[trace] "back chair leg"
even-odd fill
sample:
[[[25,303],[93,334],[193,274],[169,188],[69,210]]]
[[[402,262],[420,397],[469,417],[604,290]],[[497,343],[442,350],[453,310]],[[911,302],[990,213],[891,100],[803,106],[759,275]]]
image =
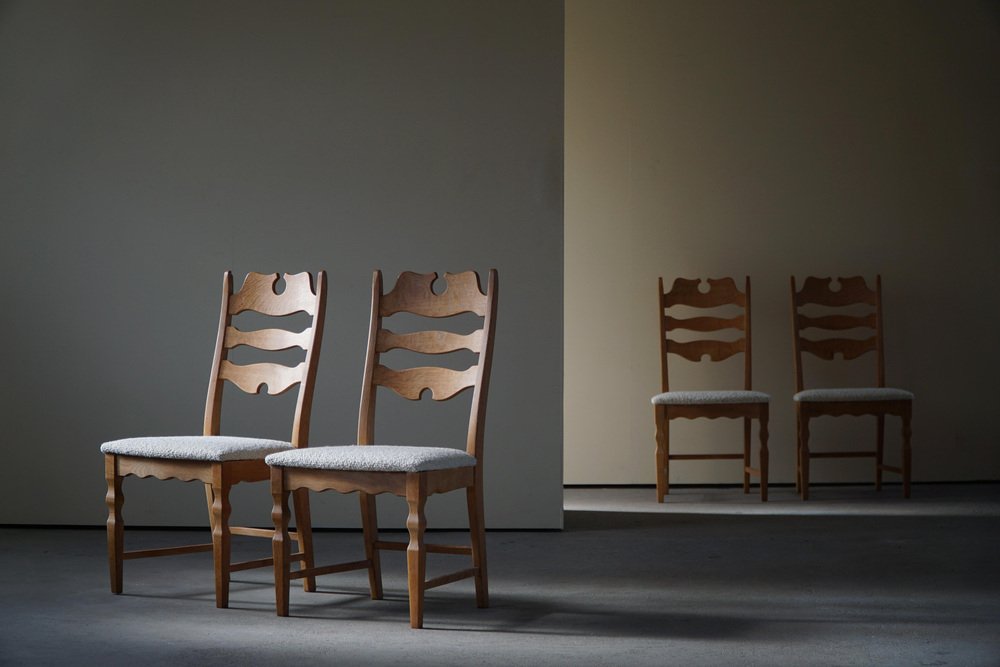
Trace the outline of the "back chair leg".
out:
[[[477,479],[474,485],[466,489],[469,520],[473,567],[477,570],[475,580],[477,607],[486,609],[489,605],[488,582],[486,560],[486,548],[482,488],[481,479]]]
[[[382,581],[380,563],[380,552],[376,545],[378,538],[378,530],[376,496],[362,492],[359,495],[360,501],[365,552],[366,558],[369,562],[368,569],[371,600],[381,600],[383,595]]]
[[[880,491],[882,487],[884,454],[884,430],[885,416],[882,414],[876,415],[877,423],[877,436],[876,445],[875,468],[876,477],[875,484],[875,490]]]
[[[656,446],[656,483],[657,503],[663,503],[665,495],[669,494],[669,420],[664,406],[656,405],[654,409]]]
[[[769,436],[768,425],[769,414],[766,404],[762,409],[759,418],[759,429],[760,449],[759,460],[761,501],[766,502],[768,498],[768,484],[769,462],[768,440]]]
[[[749,469],[751,465],[751,432],[752,420],[748,417],[743,417],[744,431],[744,438],[743,489],[744,494],[749,494],[750,490],[750,474]]]
[[[214,497],[212,508],[212,533],[213,555],[215,570],[215,581],[216,603],[217,608],[227,608],[229,599],[230,570],[231,556],[231,538],[229,524],[229,519],[231,512],[230,497],[231,482],[227,469],[221,464],[215,464],[213,468],[212,490]]]
[[[308,489],[303,488],[293,491],[293,496],[296,524],[296,532],[298,539],[298,550],[304,554],[301,563],[302,569],[310,569],[314,567],[313,542],[311,528],[311,520],[308,493]],[[303,578],[303,591],[308,592],[316,592],[316,576],[308,576]]]
[[[124,525],[122,517],[122,508],[124,501],[122,489],[123,478],[118,475],[117,456],[105,454],[107,488],[106,503],[108,510],[107,529],[108,554],[111,592],[119,595],[123,589],[123,559]]]
[[[276,611],[278,616],[288,616],[289,612],[290,578],[290,538],[288,530],[288,523],[289,513],[288,500],[289,492],[285,489],[283,469],[279,468],[271,468],[271,490],[273,502],[272,511],[272,518],[274,525],[274,531],[272,539],[272,549],[275,589]]]
[[[409,512],[406,524],[409,534],[409,543],[407,549],[407,560],[410,624],[415,630],[423,627],[423,606],[426,565],[426,544],[424,540],[424,534],[426,527],[425,505],[426,501],[426,477],[420,473],[408,473],[406,481],[406,496]]]

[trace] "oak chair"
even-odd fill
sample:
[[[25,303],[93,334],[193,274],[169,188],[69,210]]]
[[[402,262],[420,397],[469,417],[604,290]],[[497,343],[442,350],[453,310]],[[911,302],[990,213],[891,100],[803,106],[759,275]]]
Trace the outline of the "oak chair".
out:
[[[288,616],[290,579],[367,568],[372,599],[382,599],[380,550],[406,550],[407,556],[410,627],[422,628],[425,590],[466,578],[474,577],[477,606],[488,607],[488,593],[483,501],[483,434],[494,337],[497,291],[497,272],[490,270],[486,292],[482,293],[478,273],[445,274],[447,288],[438,295],[431,290],[437,274],[401,273],[393,290],[383,295],[381,271],[374,272],[371,316],[356,445],[335,447],[312,447],[307,450],[291,450],[269,455],[275,530],[273,540],[277,615]],[[288,493],[306,490],[318,491],[359,492],[366,558],[353,562],[289,571]],[[374,431],[377,388],[386,387],[408,400],[419,400],[427,390],[435,401],[448,400],[470,387],[472,394],[467,436],[463,448],[375,445]],[[471,546],[438,545],[425,543],[425,503],[431,494],[466,489]],[[427,318],[446,318],[468,312],[483,317],[482,328],[465,335],[436,330],[396,334],[384,326],[384,320],[400,312]],[[478,354],[477,363],[462,371],[436,366],[395,370],[381,364],[381,355],[397,348],[431,356],[463,350]],[[374,495],[388,493],[405,498],[409,509],[407,521],[409,543],[379,540]],[[425,580],[426,553],[471,555],[472,568]]]
[[[833,290],[830,278],[806,277],[801,290],[796,290],[796,280],[791,276],[794,358],[796,393],[793,397],[796,409],[797,433],[796,485],[803,500],[809,497],[810,460],[814,458],[840,458],[871,457],[875,458],[875,487],[880,491],[883,471],[901,474],[904,498],[910,497],[912,392],[885,386],[884,335],[880,276],[876,276],[875,289],[870,289],[862,276],[838,278],[839,289]],[[877,419],[876,446],[875,451],[811,451],[809,447],[809,423],[811,418],[825,416],[872,415]],[[804,389],[802,357],[804,351],[824,360],[833,360],[838,353],[845,360],[852,360],[870,352],[875,352],[875,387]],[[902,422],[902,466],[887,466],[883,460],[885,415],[899,416]],[[851,330],[868,330],[872,334],[864,339],[837,337],[833,332],[845,332]],[[808,307],[814,311],[821,307],[823,314],[806,315],[801,311]],[[821,337],[806,338],[802,333],[807,330],[815,330]],[[867,312],[856,314],[859,309]]]
[[[279,295],[274,289],[280,275],[249,273],[240,291],[234,294],[232,274],[227,271],[224,275],[221,312],[201,435],[134,438],[106,442],[100,446],[105,458],[108,551],[111,589],[117,595],[123,591],[123,560],[213,551],[216,607],[228,607],[230,573],[273,564],[271,558],[235,563],[230,562],[232,534],[271,538],[273,530],[230,526],[230,488],[237,483],[268,480],[270,472],[263,459],[269,453],[307,446],[311,408],[325,312],[326,272],[318,272],[314,286],[310,273],[284,274],[285,288]],[[126,476],[201,482],[205,484],[212,538],[211,543],[125,552],[122,483]],[[298,385],[298,391],[290,442],[220,435],[223,388],[227,380],[245,393],[258,394],[265,384],[269,395],[279,395]],[[272,328],[244,331],[233,326],[233,317],[247,310],[278,318],[301,312],[311,315],[311,326],[300,332]],[[299,347],[305,352],[305,360],[294,367],[271,363],[237,365],[229,360],[230,350],[241,345],[272,352]],[[298,551],[292,558],[312,564],[312,542],[307,494],[303,492],[295,495]],[[307,590],[315,589],[315,581],[312,577],[303,583]]]
[[[759,477],[761,501],[767,501],[768,481],[768,420],[770,395],[752,390],[750,278],[746,277],[742,293],[732,278],[707,279],[708,291],[700,290],[701,279],[677,278],[669,292],[664,292],[663,277],[658,281],[662,393],[652,398],[656,431],[656,473],[657,501],[661,503],[669,492],[670,460],[689,460],[741,459],[743,463],[743,491],[749,494],[751,474]],[[743,420],[744,444],[742,453],[670,454],[670,421],[677,418],[735,418]],[[721,361],[742,353],[744,358],[743,389],[723,391],[670,391],[668,376],[668,357],[672,353],[693,362],[701,362],[706,355],[711,361]],[[742,336],[734,340],[708,339],[679,341],[671,338],[671,332],[682,330],[704,333],[728,330],[737,330]],[[737,306],[744,311],[734,316],[704,315],[682,318],[667,313],[677,306],[712,312],[716,309]],[[751,429],[754,418],[759,422],[759,468],[751,467]]]

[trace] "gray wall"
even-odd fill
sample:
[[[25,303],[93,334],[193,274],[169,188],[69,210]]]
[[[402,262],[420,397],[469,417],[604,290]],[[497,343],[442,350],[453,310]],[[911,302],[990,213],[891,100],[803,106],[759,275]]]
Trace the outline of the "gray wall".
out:
[[[130,435],[198,433],[201,422],[223,272],[328,270],[330,279],[329,310],[314,411],[312,443],[350,443],[354,437],[366,335],[371,272],[499,269],[498,337],[486,436],[486,508],[489,527],[556,527],[561,525],[563,10],[561,2],[455,2],[10,2],[0,5],[0,253],[2,261],[4,380],[0,387],[5,437],[0,523],[100,524],[105,518],[101,441]],[[133,524],[205,524],[202,489],[178,482],[128,481],[124,518]],[[468,396],[458,405],[381,400],[380,440],[433,442],[438,425],[464,417]],[[266,399],[227,392],[223,432],[288,437],[293,397]],[[244,485],[234,492],[234,520],[267,525],[270,503],[265,485]],[[318,525],[357,526],[356,499],[329,493],[314,498]],[[428,504],[430,526],[464,526],[464,498],[452,493]],[[401,525],[404,503],[383,503],[384,525]],[[439,434],[446,443],[461,444],[459,425]]]
[[[789,275],[884,276],[888,383],[915,391],[913,474],[916,480],[1000,479],[995,394],[1000,365],[998,251],[1000,244],[1000,18],[996,3],[841,0],[834,2],[795,0],[666,0],[621,2],[572,0],[566,8],[565,420],[567,483],[652,483],[654,443],[650,396],[660,391],[656,277],[753,276],[754,388],[771,393],[771,479],[791,483],[794,472],[794,430]],[[742,430],[733,420],[676,420],[670,429],[673,451],[740,450]],[[818,420],[812,429],[815,450],[874,448],[874,418]],[[738,482],[741,474],[735,462],[686,462],[672,466],[674,483]],[[815,481],[872,481],[871,460],[815,461]],[[670,381],[673,389],[726,387],[724,376],[678,359]],[[842,376],[812,365],[812,382],[873,382],[870,354]],[[898,460],[899,420],[889,420],[888,455]],[[739,359],[720,370],[733,387],[741,382]]]

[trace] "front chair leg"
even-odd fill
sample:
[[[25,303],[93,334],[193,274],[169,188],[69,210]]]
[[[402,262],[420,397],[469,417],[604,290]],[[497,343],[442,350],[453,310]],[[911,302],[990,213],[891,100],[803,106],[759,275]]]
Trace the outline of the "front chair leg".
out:
[[[911,434],[911,417],[912,409],[908,404],[903,412],[902,419],[902,462],[903,494],[904,498],[910,498],[911,472]]]
[[[124,525],[122,517],[122,508],[124,501],[122,489],[123,478],[118,474],[117,457],[111,454],[105,454],[107,490],[106,501],[108,516],[106,525],[107,531],[108,555],[111,593],[120,594],[123,589],[123,555]]]
[[[229,523],[231,508],[229,495],[232,486],[228,468],[222,463],[213,465],[213,473],[212,492],[214,497],[212,507],[212,532],[213,556],[215,571],[215,582],[216,604],[217,608],[227,608],[229,599],[231,552],[231,539]]]
[[[765,404],[762,408],[759,417],[759,428],[760,450],[759,458],[760,478],[760,485],[761,501],[766,502],[768,498],[769,453],[768,446],[769,433],[768,429],[769,415],[769,407]]]
[[[800,472],[801,497],[804,501],[809,499],[809,478],[810,458],[808,445],[809,435],[809,418],[807,414],[802,414],[799,421],[799,450]]]
[[[424,510],[426,501],[426,476],[421,473],[408,473],[406,480],[406,496],[409,512],[406,524],[409,534],[409,542],[407,550],[408,585],[410,620],[411,628],[418,629],[423,626],[423,607],[426,561],[426,545],[424,541],[424,534],[426,527],[426,519]]]
[[[276,612],[278,616],[289,616],[290,575],[290,538],[288,529],[289,517],[288,497],[289,493],[285,487],[283,468],[271,467],[271,492],[273,501],[272,514],[274,529],[272,540],[272,549],[276,605]]]
[[[743,417],[744,432],[743,485],[743,490],[744,494],[749,494],[750,490],[750,474],[749,469],[751,465],[751,427],[752,421],[750,417]]]
[[[313,542],[311,528],[311,520],[308,493],[308,489],[303,488],[294,490],[293,496],[296,524],[296,533],[298,540],[298,550],[303,553],[302,569],[310,569],[314,567]],[[308,592],[316,592],[316,576],[308,576],[303,578],[303,591]]]
[[[656,494],[658,503],[663,503],[665,495],[669,494],[669,419],[666,412],[666,407],[661,405],[654,405],[656,452],[655,460],[656,466]]]

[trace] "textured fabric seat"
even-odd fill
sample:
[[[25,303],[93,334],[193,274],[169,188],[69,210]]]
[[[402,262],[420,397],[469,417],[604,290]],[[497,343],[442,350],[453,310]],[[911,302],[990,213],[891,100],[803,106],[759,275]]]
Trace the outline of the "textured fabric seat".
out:
[[[284,451],[267,456],[265,460],[269,466],[352,471],[390,472],[418,472],[475,466],[477,460],[466,452],[451,448],[379,445],[364,446],[355,445],[314,447]]]
[[[695,405],[718,404],[743,404],[770,403],[770,396],[762,392],[746,390],[731,390],[727,391],[672,391],[659,394],[650,399],[653,405]]]
[[[226,461],[262,459],[269,454],[293,448],[291,443],[282,441],[241,437],[219,436],[164,436],[162,437],[141,437],[116,440],[103,443],[100,448],[102,453],[117,455],[154,458],[222,462]]]
[[[799,402],[884,401],[914,400],[914,394],[908,391],[894,388],[882,387],[866,387],[864,388],[846,388],[812,389],[800,391],[793,396],[793,400]]]

